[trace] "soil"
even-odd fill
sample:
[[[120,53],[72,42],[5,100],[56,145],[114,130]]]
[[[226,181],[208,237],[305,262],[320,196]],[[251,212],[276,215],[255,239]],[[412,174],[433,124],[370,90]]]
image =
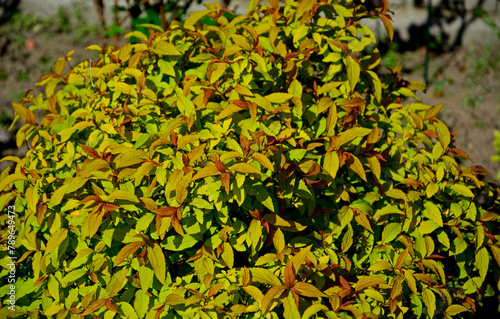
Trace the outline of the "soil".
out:
[[[469,44],[453,52],[429,57],[429,84],[427,92],[418,94],[423,103],[432,105],[444,103],[441,115],[443,120],[453,131],[457,131],[455,146],[468,153],[474,162],[466,161],[464,165],[482,165],[491,173],[486,179],[492,181],[500,170],[500,163],[492,163],[490,159],[496,153],[493,146],[494,130],[500,130],[500,40],[496,38],[486,45],[476,44]],[[9,133],[8,128],[14,116],[11,104],[25,94],[26,90],[33,89],[36,95],[41,91],[34,85],[43,75],[48,73],[53,62],[74,48],[73,65],[80,61],[96,58],[94,52],[84,50],[91,44],[101,44],[103,37],[98,33],[86,35],[77,41],[71,32],[61,32],[60,28],[51,24],[45,25],[35,24],[20,34],[0,32],[0,158],[9,155],[22,156],[27,151],[24,144],[19,150],[16,145],[14,132],[23,124],[19,121]],[[423,66],[425,58],[424,50],[400,54],[393,54],[392,58],[403,65],[403,79],[423,81]],[[0,162],[1,172],[10,162]],[[384,58],[385,63],[392,62]]]

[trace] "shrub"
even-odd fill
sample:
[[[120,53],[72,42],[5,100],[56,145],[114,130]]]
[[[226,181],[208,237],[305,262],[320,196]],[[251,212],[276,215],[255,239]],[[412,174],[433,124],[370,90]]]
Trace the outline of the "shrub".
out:
[[[167,32],[129,33],[143,42],[115,48],[88,47],[100,52],[100,59],[90,66],[85,61],[64,75],[62,71],[72,52],[55,62],[52,72],[37,83],[45,89],[45,95],[29,95],[13,105],[18,117],[27,122],[17,133],[17,143],[32,145],[25,158],[3,158],[18,163],[14,172],[2,171],[0,205],[15,211],[18,219],[10,223],[15,234],[8,243],[20,251],[17,267],[16,313],[22,316],[56,318],[236,318],[409,318],[463,315],[474,310],[484,296],[498,295],[500,255],[498,219],[498,186],[482,182],[476,177],[486,172],[480,167],[459,167],[455,158],[468,155],[453,146],[453,133],[436,117],[442,105],[404,104],[423,84],[400,80],[398,67],[381,80],[376,72],[380,59],[372,31],[358,22],[363,18],[380,18],[391,36],[392,32],[386,5],[368,11],[361,5],[322,1],[287,2],[286,7],[273,0],[270,5],[250,6],[248,14],[228,20],[217,3],[191,15],[183,24],[174,21]],[[218,26],[197,25],[199,18],[212,17]],[[48,114],[38,121],[32,111],[43,110]],[[3,266],[11,259],[2,251]]]

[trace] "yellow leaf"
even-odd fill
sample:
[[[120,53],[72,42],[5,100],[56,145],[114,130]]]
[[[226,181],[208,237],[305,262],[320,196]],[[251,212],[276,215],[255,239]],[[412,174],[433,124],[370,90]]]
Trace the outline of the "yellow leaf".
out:
[[[225,242],[223,246],[223,252],[221,256],[226,265],[231,269],[232,267],[233,269],[234,259],[234,253],[231,244],[227,242]]]
[[[265,99],[272,103],[279,103],[277,104],[283,103],[290,99],[294,97],[294,95],[287,93],[272,93],[266,96],[265,95]]]
[[[408,201],[407,195],[401,190],[399,189],[390,189],[385,192],[385,196],[386,195],[392,198],[401,199],[405,201]]]
[[[165,283],[166,272],[166,268],[165,257],[161,248],[158,243],[154,243],[153,248],[147,246],[147,256],[150,263],[153,269],[155,275],[158,280],[163,284]]]
[[[200,134],[196,134],[194,135],[188,135],[182,136],[178,142],[177,146],[177,150],[185,149],[184,148],[184,147],[200,139]]]
[[[25,176],[20,173],[15,173],[17,174],[13,174],[6,177],[0,181],[0,191],[5,191],[7,186],[18,180],[22,180],[26,181],[27,180]]]
[[[47,245],[45,251],[45,256],[46,256],[53,251],[57,249],[66,238],[68,234],[68,230],[63,228],[59,228],[50,238],[47,243]]]
[[[123,288],[125,280],[127,276],[129,270],[126,266],[113,275],[106,288],[106,292],[108,293],[110,297],[113,297],[117,295],[119,291]]]
[[[407,284],[414,294],[416,294],[418,293],[415,279],[412,272],[406,269],[404,269],[404,277]]]
[[[337,152],[333,152],[331,151],[326,153],[324,158],[323,167],[326,171],[333,178],[335,178],[338,171],[340,162],[339,163],[339,158]]]
[[[143,33],[139,31],[133,31],[128,33],[123,37],[127,39],[130,38],[135,37],[142,40],[146,42],[148,41],[148,37]]]
[[[452,316],[458,314],[462,312],[468,311],[469,310],[465,307],[461,305],[451,305],[446,309],[445,313]]]
[[[385,283],[385,280],[383,278],[375,276],[364,276],[357,282],[355,290],[357,292],[365,288],[371,287],[377,285],[384,283]]]
[[[371,133],[372,129],[361,127],[356,127],[348,130],[342,133],[336,141],[336,145],[337,149],[341,147],[343,145],[350,142],[359,137],[367,136],[370,132]]]
[[[220,175],[221,173],[215,165],[208,165],[204,167],[194,175],[192,179],[193,181],[198,179],[207,177],[209,176]]]
[[[137,97],[137,93],[133,86],[123,82],[114,82],[115,89],[122,93],[128,95],[135,97]]]
[[[237,84],[234,89],[236,92],[242,95],[247,96],[254,96],[254,94],[246,87],[239,84]]]
[[[231,171],[233,171],[246,174],[261,174],[261,172],[254,166],[250,164],[246,163],[237,163],[235,164],[228,169]]]
[[[227,64],[225,63],[215,63],[213,64],[217,67],[216,68],[211,74],[210,79],[210,83],[214,83],[225,73],[227,66]]]
[[[220,121],[220,120],[232,115],[233,114],[242,110],[243,108],[240,107],[232,103],[230,103],[230,104],[224,107],[223,109],[216,118],[216,121]]]
[[[380,180],[381,172],[381,168],[380,163],[377,157],[372,155],[373,156],[367,155],[366,158],[372,172],[378,180]]]
[[[157,54],[164,55],[168,55],[172,56],[183,55],[179,51],[175,46],[175,45],[169,42],[165,41],[161,41],[157,43],[155,47],[152,51]]]
[[[184,24],[184,28],[188,28],[193,27],[195,23],[199,21],[200,19],[214,11],[215,10],[205,10],[201,11],[196,11],[190,14],[188,18],[185,20]]]
[[[354,92],[357,83],[358,83],[360,75],[360,66],[358,62],[357,62],[349,55],[346,60],[347,74],[347,76],[351,92]]]
[[[298,282],[292,287],[297,290],[299,294],[307,297],[311,297],[315,298],[320,297],[325,297],[327,296],[323,293],[317,288],[311,284],[303,282]]]
[[[393,267],[388,261],[382,260],[380,260],[376,262],[375,263],[367,269],[370,271],[374,271],[374,272],[386,270],[392,270],[393,268]]]
[[[114,267],[118,265],[129,256],[132,254],[144,244],[144,242],[142,241],[136,241],[138,242],[133,242],[128,244],[121,249],[116,256],[114,261],[113,266]]]
[[[138,203],[139,201],[136,195],[126,190],[114,190],[108,197],[108,202],[112,202],[116,200],[122,200]]]
[[[355,156],[351,154],[351,158],[350,159],[347,163],[348,167],[361,177],[364,181],[368,181],[366,179],[366,174],[362,164],[359,159]]]
[[[268,269],[264,268],[250,268],[251,275],[252,277],[252,281],[258,282],[264,284],[268,284],[272,286],[277,286],[281,285],[281,281]]]
[[[259,162],[260,164],[266,168],[271,171],[274,171],[274,168],[270,160],[264,155],[256,152],[252,154],[252,158],[253,158]]]

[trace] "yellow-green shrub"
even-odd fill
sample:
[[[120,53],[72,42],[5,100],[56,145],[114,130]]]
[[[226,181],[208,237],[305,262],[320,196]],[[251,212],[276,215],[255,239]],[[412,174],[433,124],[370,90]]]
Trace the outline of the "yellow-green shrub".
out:
[[[282,3],[272,0],[270,5],[251,6],[247,14],[227,21],[219,4],[207,5],[208,10],[194,13],[182,24],[174,21],[167,32],[151,32],[149,39],[139,32],[129,33],[143,42],[115,48],[88,47],[101,53],[99,61],[81,63],[64,75],[62,71],[70,55],[55,62],[52,72],[37,83],[45,88],[45,94],[28,96],[14,105],[17,116],[27,123],[17,132],[17,144],[29,143],[32,147],[25,158],[4,158],[18,163],[14,172],[2,172],[0,206],[14,205],[19,215],[17,250],[23,254],[19,264],[17,312],[22,316],[54,318],[238,318],[395,318],[451,316],[473,310],[484,295],[497,294],[500,254],[498,222],[499,190],[478,180],[481,167],[459,167],[455,158],[468,156],[453,146],[453,133],[436,117],[442,105],[403,104],[422,84],[400,80],[397,68],[381,80],[376,72],[380,60],[372,30],[358,23],[362,18],[380,17],[391,37],[392,30],[386,6],[369,11],[351,2],[305,0]],[[219,26],[204,26],[196,22],[207,15]],[[48,112],[42,119],[35,119],[34,109]]]

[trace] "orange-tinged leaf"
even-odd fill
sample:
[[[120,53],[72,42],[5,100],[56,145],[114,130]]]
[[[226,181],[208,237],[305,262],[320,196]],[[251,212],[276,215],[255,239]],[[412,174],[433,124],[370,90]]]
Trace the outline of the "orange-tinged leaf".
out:
[[[223,286],[224,285],[224,281],[221,281],[219,282],[210,288],[209,293],[208,291],[207,299],[209,299],[213,296],[217,294]]]
[[[370,222],[367,217],[363,212],[362,212],[357,211],[359,212],[354,216],[357,223],[364,228],[372,233],[374,233],[374,232],[371,226]]]
[[[115,267],[121,263],[129,256],[139,249],[144,243],[143,241],[136,241],[138,242],[133,242],[128,244],[121,249],[116,256],[114,263],[113,262],[113,267]]]
[[[247,286],[250,282],[251,277],[250,276],[250,270],[249,272],[248,268],[244,267],[243,272],[242,283],[243,287]]]
[[[261,174],[261,172],[254,166],[250,164],[246,163],[237,163],[232,166],[228,169],[231,171],[247,174]]]
[[[220,121],[220,120],[232,115],[233,114],[242,110],[244,109],[240,107],[233,103],[230,103],[230,104],[224,107],[223,109],[216,118],[216,121]]]
[[[401,255],[400,254],[396,262],[395,267],[397,269],[399,269],[403,264],[406,260],[409,254],[409,248],[406,248]]]
[[[219,175],[221,174],[217,167],[214,165],[208,165],[204,167],[193,176],[192,180],[194,181],[198,179],[203,178],[210,176]]]
[[[177,150],[184,149],[184,147],[188,145],[189,144],[191,144],[196,141],[199,140],[200,136],[200,134],[197,134],[193,135],[186,135],[181,137],[177,144]]]
[[[127,276],[129,270],[126,266],[113,275],[106,288],[106,292],[108,293],[110,297],[113,297],[117,295],[119,291],[123,288],[125,280]]]
[[[239,84],[237,84],[234,89],[238,93],[245,96],[254,96],[254,94],[246,87]]]
[[[394,33],[394,29],[392,23],[389,16],[388,15],[383,13],[379,15],[380,20],[381,19],[386,30],[390,40],[391,42],[393,39]]]
[[[230,190],[230,180],[231,174],[227,172],[223,173],[221,173],[220,178],[221,178],[222,188],[223,186],[227,194],[229,194]]]
[[[357,282],[355,290],[357,292],[363,289],[384,283],[385,283],[385,279],[382,278],[377,276],[364,276]]]
[[[311,297],[315,298],[320,297],[325,297],[327,296],[316,287],[311,284],[303,282],[297,282],[293,287],[299,294],[307,297]]]
[[[95,312],[96,311],[104,307],[105,307],[107,300],[106,298],[101,298],[96,300],[89,305],[81,315],[83,317],[84,317]]]
[[[287,288],[291,288],[293,285],[295,281],[295,272],[292,265],[291,260],[289,260],[286,265],[285,267],[284,274],[284,283]]]
[[[275,286],[271,287],[264,297],[262,303],[262,308],[261,306],[262,313],[266,313],[268,307],[271,302],[277,295],[282,293],[286,290],[286,286],[278,285],[279,286]]]
[[[434,118],[440,111],[443,105],[443,103],[432,106],[431,108],[427,109],[424,118],[424,120],[428,120]]]

